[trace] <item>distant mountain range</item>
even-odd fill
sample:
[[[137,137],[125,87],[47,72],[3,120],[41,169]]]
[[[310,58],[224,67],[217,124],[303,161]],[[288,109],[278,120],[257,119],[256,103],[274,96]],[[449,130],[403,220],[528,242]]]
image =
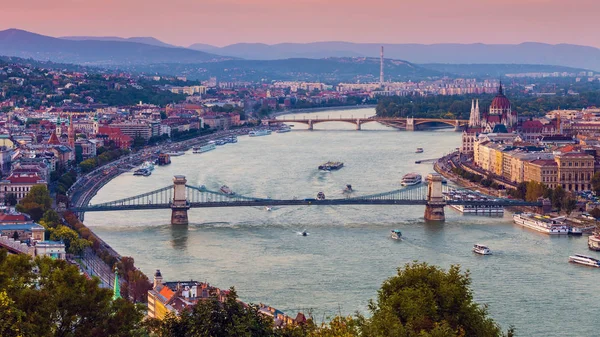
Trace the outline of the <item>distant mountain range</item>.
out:
[[[132,42],[145,44],[162,47],[177,48],[181,48],[174,45],[168,44],[153,37],[134,37],[126,38],[111,36],[102,37],[86,36],[67,36],[58,38],[63,39],[77,41],[91,40],[102,41],[109,41]],[[194,50],[201,50],[199,47]]]
[[[335,42],[317,42],[313,43],[285,43],[270,45],[255,43],[240,43],[222,47],[198,44],[189,47],[201,51],[209,51],[216,54],[241,58],[265,60],[270,59],[281,59],[295,57],[317,58],[332,57],[379,57],[380,46],[384,46],[386,58],[406,60],[413,63],[484,64],[536,64],[564,66],[582,68],[600,71],[600,49],[592,47],[566,44],[553,45],[541,43],[523,43],[515,45],[503,44],[387,44],[365,43]]]
[[[168,62],[175,63],[193,63],[231,59],[231,57],[223,57],[205,52],[182,48],[163,47],[144,43],[124,41],[88,40],[73,40],[50,37],[16,29],[0,31],[0,55],[13,56],[66,63],[105,65],[147,64]]]

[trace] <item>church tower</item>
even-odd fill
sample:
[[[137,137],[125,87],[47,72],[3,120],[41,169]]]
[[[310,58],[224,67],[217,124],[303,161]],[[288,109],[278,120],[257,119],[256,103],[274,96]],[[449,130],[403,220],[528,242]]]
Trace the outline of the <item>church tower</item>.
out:
[[[68,137],[68,143],[71,148],[74,149],[75,145],[75,132],[73,123],[72,118],[72,114],[70,114],[69,117]]]
[[[94,134],[98,134],[99,130],[99,123],[98,114],[95,114],[93,121],[93,132]]]
[[[472,100],[472,105],[470,115],[469,123],[469,127],[479,127],[481,123],[480,120],[479,104],[478,101]]]
[[[62,134],[62,122],[60,116],[60,114],[57,118],[56,124],[56,128],[55,133],[59,136],[63,135]]]

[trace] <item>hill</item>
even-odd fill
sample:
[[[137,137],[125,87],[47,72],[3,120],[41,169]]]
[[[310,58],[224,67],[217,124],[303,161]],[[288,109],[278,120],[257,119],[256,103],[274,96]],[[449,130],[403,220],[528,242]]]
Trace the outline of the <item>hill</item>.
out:
[[[540,73],[552,73],[556,72],[563,73],[577,73],[589,71],[585,69],[561,66],[526,64],[447,64],[433,63],[431,64],[420,64],[422,67],[440,72],[446,75],[451,76],[482,77],[488,78],[492,77],[496,78],[505,76],[509,74]]]
[[[538,64],[555,65],[590,69],[600,71],[600,49],[592,47],[567,44],[559,44],[555,45],[531,42],[518,44],[419,44],[388,44],[337,42],[315,42],[313,43],[285,43],[270,45],[255,43],[242,43],[234,44],[220,48],[209,46],[211,52],[221,55],[243,58],[264,60],[297,57],[301,55],[306,58],[345,57],[363,56],[368,57],[378,57],[381,44],[385,47],[385,58],[401,59],[416,63],[487,64]],[[189,47],[199,50],[210,50],[200,45],[194,45]]]
[[[175,48],[180,48],[180,47],[166,43],[157,39],[153,37],[135,37],[125,38],[113,36],[100,37],[88,36],[66,36],[58,38],[63,39],[77,41],[91,40],[102,41],[111,41],[132,42],[145,44],[162,47]]]
[[[100,65],[121,65],[144,64],[168,62],[175,63],[193,63],[229,59],[209,53],[182,48],[170,48],[151,45],[136,42],[118,41],[87,40],[77,41],[46,36],[15,29],[0,31],[0,55],[14,56],[39,60],[47,60],[55,62]]]
[[[199,64],[159,64],[136,66],[130,69],[138,72],[157,73],[176,75],[184,75],[191,79],[206,79],[214,75],[221,80],[226,81],[295,80],[306,81],[319,81],[327,83],[337,83],[341,81],[352,82],[358,81],[363,82],[375,82],[379,80],[379,58],[340,58],[313,59],[305,58],[295,58],[280,60],[230,60],[218,62],[210,62]],[[442,74],[435,70],[429,69],[401,60],[393,60],[385,59],[385,66],[386,80],[390,81],[413,80],[439,76]]]

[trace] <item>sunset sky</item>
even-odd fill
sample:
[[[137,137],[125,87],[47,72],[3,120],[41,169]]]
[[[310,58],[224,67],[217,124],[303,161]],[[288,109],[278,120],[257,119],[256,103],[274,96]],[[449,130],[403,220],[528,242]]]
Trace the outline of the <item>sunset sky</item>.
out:
[[[18,28],[53,36],[78,35],[111,36],[152,36],[173,44],[187,46],[193,43],[205,43],[221,46],[238,42],[260,42],[264,43],[332,41],[403,43],[437,43],[444,42],[467,43],[518,43],[527,41],[580,44],[600,47],[599,27],[600,0],[422,0],[418,1],[398,0],[162,0],[0,0],[0,29]]]

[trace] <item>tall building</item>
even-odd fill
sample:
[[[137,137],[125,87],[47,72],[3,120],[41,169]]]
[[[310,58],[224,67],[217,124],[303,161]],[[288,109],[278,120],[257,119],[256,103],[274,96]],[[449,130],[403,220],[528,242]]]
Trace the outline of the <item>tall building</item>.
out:
[[[500,83],[496,97],[493,100],[487,112],[482,115],[482,126],[486,132],[491,132],[494,130],[495,126],[501,124],[505,126],[508,131],[516,127],[517,121],[517,113],[513,110],[510,102],[503,92],[502,82]]]
[[[72,118],[72,112],[69,116],[68,138],[68,144],[71,149],[74,149],[75,145],[75,132],[73,123]]]
[[[384,83],[384,48],[385,47],[381,46],[380,59],[380,86],[383,87]]]

